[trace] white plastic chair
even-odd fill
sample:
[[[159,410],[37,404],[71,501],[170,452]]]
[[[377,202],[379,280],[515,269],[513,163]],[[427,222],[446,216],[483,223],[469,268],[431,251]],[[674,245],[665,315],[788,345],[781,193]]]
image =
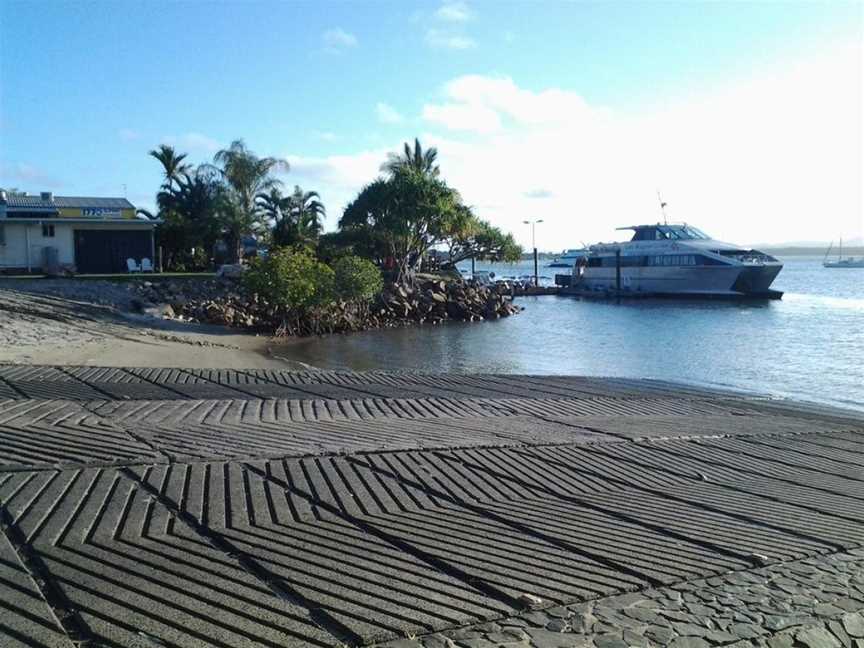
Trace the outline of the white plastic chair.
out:
[[[153,267],[152,263],[150,259],[145,257],[141,261],[141,272],[153,272]]]
[[[132,258],[127,258],[126,265],[127,263],[127,268],[129,273],[141,272],[141,266]]]

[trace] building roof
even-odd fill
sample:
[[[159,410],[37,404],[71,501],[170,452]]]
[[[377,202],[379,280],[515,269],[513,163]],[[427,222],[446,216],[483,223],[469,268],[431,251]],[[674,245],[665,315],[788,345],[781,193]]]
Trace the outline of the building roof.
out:
[[[93,197],[53,196],[53,200],[43,200],[40,195],[8,195],[6,201],[6,206],[11,209],[18,208],[42,208],[47,209],[70,208],[93,208],[116,209],[135,209],[133,205],[125,198]]]
[[[124,218],[120,217],[114,218],[74,217],[62,217],[52,214],[45,216],[38,215],[26,217],[16,216],[3,218],[0,223],[5,224],[14,223],[31,224],[35,222],[42,223],[56,223],[65,225],[80,224],[85,224],[97,226],[112,225],[132,226],[139,225],[155,226],[165,222],[161,219],[151,219],[139,217],[133,218]],[[30,214],[36,213],[31,210]]]

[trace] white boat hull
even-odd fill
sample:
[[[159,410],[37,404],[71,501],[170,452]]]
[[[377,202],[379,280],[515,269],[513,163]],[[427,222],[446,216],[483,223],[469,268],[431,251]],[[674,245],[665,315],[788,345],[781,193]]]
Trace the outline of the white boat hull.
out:
[[[628,292],[667,295],[713,295],[736,296],[768,293],[772,283],[782,268],[782,263],[753,266],[695,266],[667,267],[621,267],[620,272],[620,290]],[[612,267],[584,268],[581,280],[573,285],[586,290],[604,291],[618,289],[616,270],[613,266]]]
[[[823,265],[826,268],[864,268],[864,261],[841,261],[837,262],[824,262]]]

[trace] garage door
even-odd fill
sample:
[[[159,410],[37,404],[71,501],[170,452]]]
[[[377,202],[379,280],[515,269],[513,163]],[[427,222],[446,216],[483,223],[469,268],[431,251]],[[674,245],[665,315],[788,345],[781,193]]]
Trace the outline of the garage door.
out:
[[[127,271],[127,258],[133,258],[139,263],[142,258],[151,256],[151,247],[150,232],[145,230],[128,231],[116,230],[75,230],[75,264],[78,272],[87,274],[110,273],[122,273]]]

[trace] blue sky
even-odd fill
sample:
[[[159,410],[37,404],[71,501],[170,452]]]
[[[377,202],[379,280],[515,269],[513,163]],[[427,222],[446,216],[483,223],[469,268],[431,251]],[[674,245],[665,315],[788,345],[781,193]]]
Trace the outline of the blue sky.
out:
[[[171,143],[197,161],[209,160],[214,151],[240,136],[259,154],[287,157],[295,169],[283,179],[322,193],[334,227],[343,206],[374,174],[386,151],[415,136],[439,148],[444,175],[484,217],[528,239],[521,220],[528,212],[547,221],[542,247],[557,248],[604,236],[613,226],[656,217],[656,187],[683,219],[743,242],[821,239],[862,236],[861,71],[862,3],[619,2],[235,2],[4,2],[0,9],[0,186],[63,194],[123,195],[148,208],[159,183],[159,167],[145,153],[161,142]],[[828,194],[831,216],[820,233],[809,232],[803,217]],[[798,208],[800,225],[788,226]]]

